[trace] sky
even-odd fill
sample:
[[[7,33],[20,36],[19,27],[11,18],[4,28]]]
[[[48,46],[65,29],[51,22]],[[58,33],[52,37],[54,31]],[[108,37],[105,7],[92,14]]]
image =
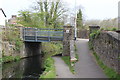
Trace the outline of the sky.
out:
[[[120,0],[63,0],[67,7],[68,7],[72,10],[70,11],[74,11],[73,14],[75,11],[72,9],[78,8],[80,6],[82,7],[83,15],[86,20],[97,19],[102,19],[100,20],[106,19],[118,17],[118,3]],[[4,8],[3,9],[7,16],[7,20],[8,19],[12,16],[10,15],[14,15],[18,14],[18,11],[26,9],[28,9],[32,6],[31,5],[35,4],[32,2],[35,2],[35,0],[0,0],[0,8]]]

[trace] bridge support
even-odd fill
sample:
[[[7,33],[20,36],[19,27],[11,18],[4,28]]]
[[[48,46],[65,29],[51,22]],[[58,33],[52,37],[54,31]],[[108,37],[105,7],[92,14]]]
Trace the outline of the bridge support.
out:
[[[74,35],[73,31],[73,27],[71,26],[64,26],[64,32],[63,30],[64,34],[63,45],[63,54],[61,55],[66,56],[70,56],[70,40],[73,40],[73,33]]]
[[[25,50],[24,54],[26,55],[23,56],[28,57],[39,55],[41,54],[41,42],[24,42],[25,48]]]

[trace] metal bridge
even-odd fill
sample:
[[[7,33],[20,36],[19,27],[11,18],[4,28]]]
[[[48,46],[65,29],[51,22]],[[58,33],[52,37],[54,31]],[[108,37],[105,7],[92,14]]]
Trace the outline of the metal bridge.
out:
[[[63,29],[50,29],[46,28],[48,29],[34,28],[24,28],[23,31],[23,40],[27,42],[44,42],[57,41],[63,41]]]

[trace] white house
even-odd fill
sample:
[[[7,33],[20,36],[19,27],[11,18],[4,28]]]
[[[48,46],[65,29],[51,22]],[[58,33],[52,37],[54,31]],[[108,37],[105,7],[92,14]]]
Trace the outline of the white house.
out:
[[[5,26],[5,21],[6,15],[2,8],[0,8],[0,26],[3,25],[1,26]]]

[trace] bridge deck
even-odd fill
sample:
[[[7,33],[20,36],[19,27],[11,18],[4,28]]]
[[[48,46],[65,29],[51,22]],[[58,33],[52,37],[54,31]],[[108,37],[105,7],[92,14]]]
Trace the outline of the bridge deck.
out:
[[[63,29],[44,29],[30,28],[24,28],[23,31],[23,40],[29,42],[44,42],[57,41],[62,41],[63,39]]]

